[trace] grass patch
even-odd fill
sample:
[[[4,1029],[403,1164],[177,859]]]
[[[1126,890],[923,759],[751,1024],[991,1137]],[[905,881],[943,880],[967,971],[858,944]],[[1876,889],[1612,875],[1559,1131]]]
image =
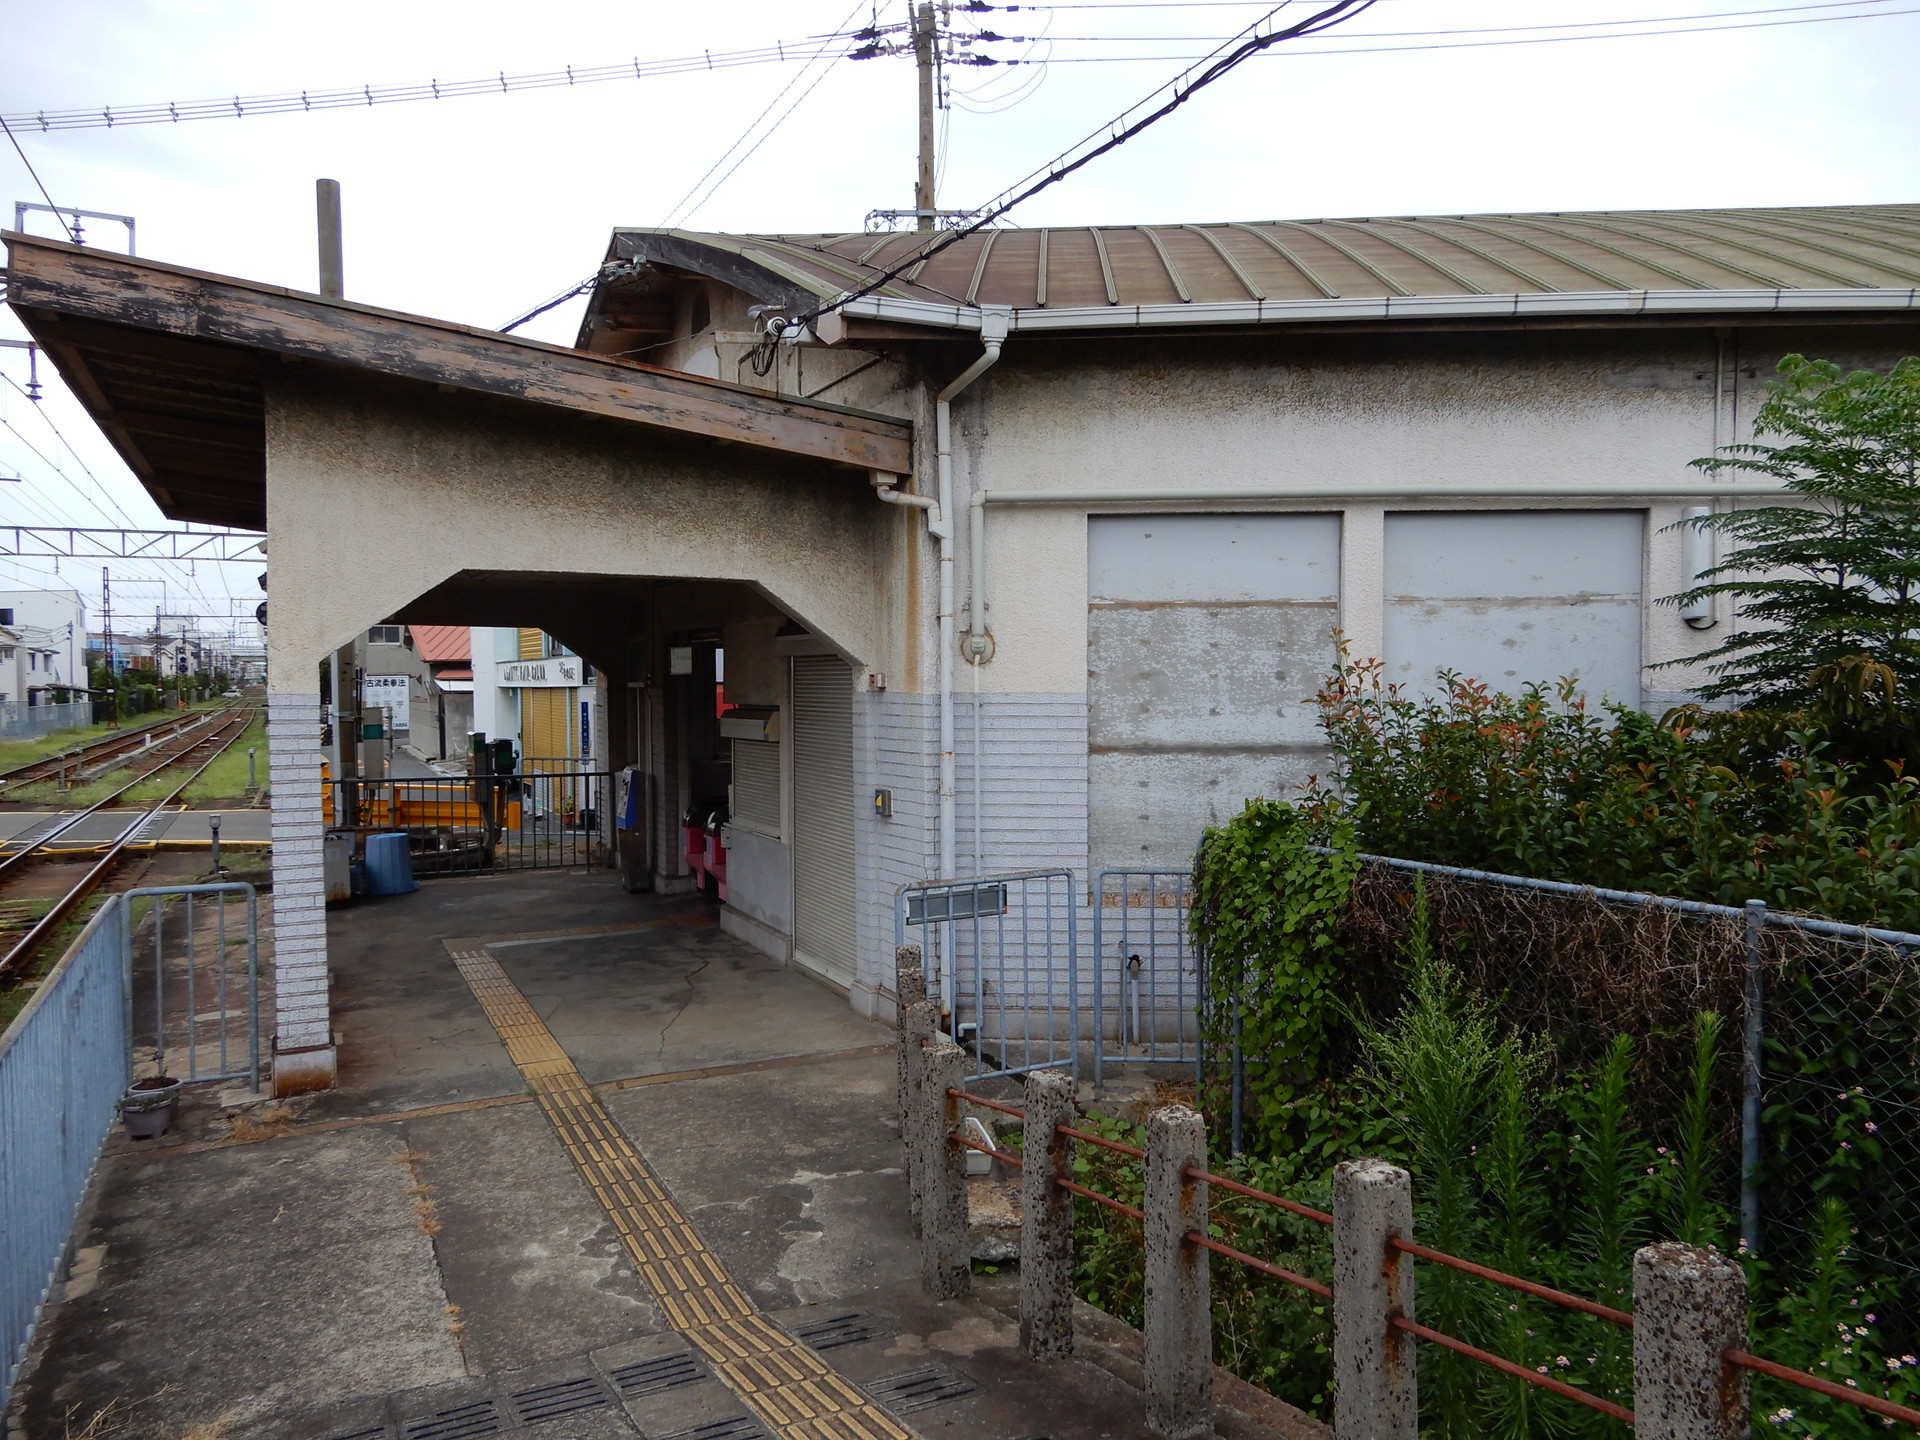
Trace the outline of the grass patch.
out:
[[[190,712],[156,711],[139,716],[126,718],[115,724],[98,724],[54,732],[40,737],[0,741],[0,770],[16,767],[136,726],[141,722],[157,719],[165,715]],[[189,706],[189,711],[202,711],[232,702],[212,701]]]
[[[183,798],[189,802],[214,799],[241,799],[245,795],[248,777],[248,748],[256,748],[255,769],[257,783],[264,786],[268,776],[268,747],[264,708],[241,735],[186,792]]]

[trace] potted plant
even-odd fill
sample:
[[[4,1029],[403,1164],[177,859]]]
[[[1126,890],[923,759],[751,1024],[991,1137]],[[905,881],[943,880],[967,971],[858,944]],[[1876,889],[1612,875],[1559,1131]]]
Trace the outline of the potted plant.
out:
[[[120,1116],[128,1137],[135,1139],[150,1139],[160,1137],[171,1125],[176,1113],[181,1082],[171,1077],[156,1075],[132,1082],[120,1103]]]

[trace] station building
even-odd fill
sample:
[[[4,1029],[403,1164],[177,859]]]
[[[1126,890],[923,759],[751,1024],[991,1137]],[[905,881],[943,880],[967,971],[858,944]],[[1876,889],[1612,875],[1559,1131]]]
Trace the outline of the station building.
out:
[[[279,1084],[325,1084],[331,1072],[320,857],[318,660],[374,623],[534,630],[591,667],[592,750],[636,774],[644,883],[690,889],[681,822],[702,801],[728,805],[726,929],[843,991],[862,1014],[889,1013],[893,895],[912,880],[1043,867],[1181,869],[1203,827],[1322,768],[1311,697],[1341,643],[1418,692],[1449,668],[1506,688],[1573,675],[1590,695],[1659,711],[1698,677],[1661,665],[1712,645],[1731,616],[1660,605],[1714,557],[1675,528],[1688,511],[1759,502],[1689,463],[1744,437],[1777,360],[1794,351],[1879,369],[1920,350],[1920,207],[1474,216],[978,232],[925,257],[917,234],[733,235],[617,230],[575,348],[564,347],[13,235],[9,301],[171,517],[268,529],[274,568],[271,645]]]

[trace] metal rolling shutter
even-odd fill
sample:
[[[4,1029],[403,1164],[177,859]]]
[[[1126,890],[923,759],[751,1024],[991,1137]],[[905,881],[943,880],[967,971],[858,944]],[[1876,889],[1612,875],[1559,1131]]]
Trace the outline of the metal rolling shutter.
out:
[[[855,876],[852,753],[851,674],[845,663],[833,658],[797,657],[792,661],[792,721],[795,798],[793,827],[794,879],[794,947],[796,962],[840,986],[851,987],[855,973]]]
[[[735,738],[731,743],[732,755],[730,819],[733,824],[774,839],[781,838],[780,749],[778,743]]]

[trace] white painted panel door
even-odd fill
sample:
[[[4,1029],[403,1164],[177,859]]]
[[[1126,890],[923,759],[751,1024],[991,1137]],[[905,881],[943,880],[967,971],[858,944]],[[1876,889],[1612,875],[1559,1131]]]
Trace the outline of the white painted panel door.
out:
[[[836,658],[795,657],[792,662],[794,949],[796,962],[837,985],[851,988],[855,972],[855,808],[853,786],[851,673],[848,666]]]
[[[1641,702],[1642,586],[1645,512],[1619,511],[1391,512],[1385,521],[1385,659],[1387,677],[1421,698],[1440,693],[1437,671],[1450,670],[1513,694],[1531,681],[1550,685],[1563,677],[1576,678],[1587,696],[1637,707]]]
[[[1325,761],[1311,697],[1333,660],[1339,586],[1341,519],[1329,513],[1092,516],[1089,521],[1089,836],[1093,867],[1184,869],[1204,829],[1232,818],[1251,797],[1284,798]]]

